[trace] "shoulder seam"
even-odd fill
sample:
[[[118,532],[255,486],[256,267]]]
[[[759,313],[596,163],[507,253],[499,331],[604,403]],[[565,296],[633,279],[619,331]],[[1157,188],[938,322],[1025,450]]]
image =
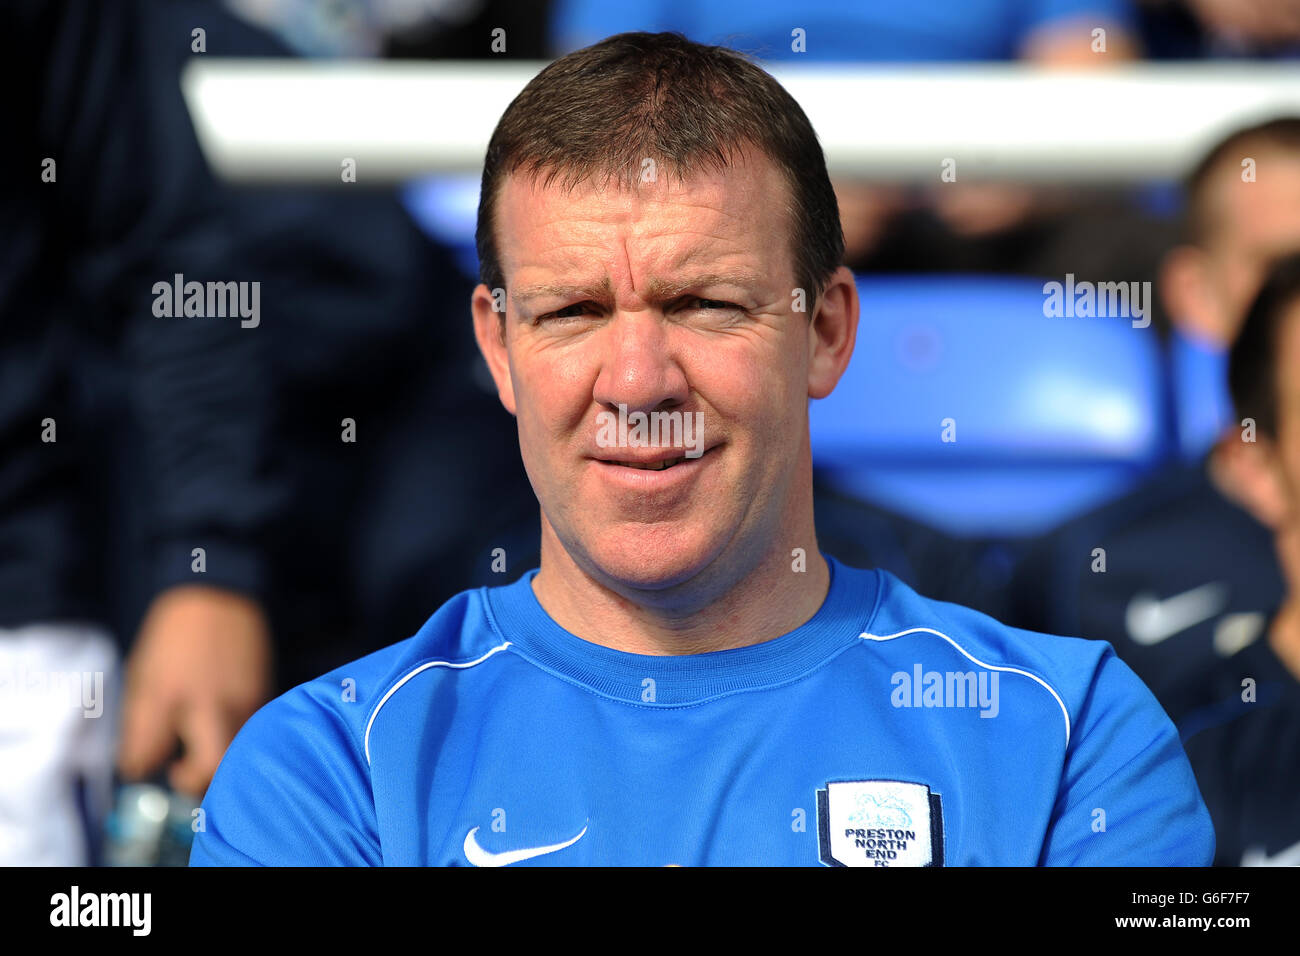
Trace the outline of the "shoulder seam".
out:
[[[367,765],[371,763],[369,747],[369,738],[374,722],[385,703],[392,697],[394,693],[420,672],[433,667],[446,667],[456,669],[466,669],[481,663],[498,652],[512,646],[508,640],[501,644],[492,648],[478,658],[467,662],[427,661],[416,666],[401,677],[383,696],[368,719],[364,736],[364,748]]]
[[[1060,694],[1047,682],[1035,674],[1023,669],[1009,666],[995,665],[979,660],[963,648],[953,639],[940,631],[926,627],[913,627],[888,635],[876,635],[865,631],[859,635],[861,639],[879,642],[887,641],[913,633],[927,633],[940,637],[946,641],[961,654],[976,664],[987,669],[1018,674],[1030,678],[1048,691],[1060,706],[1065,724],[1065,744],[1068,751],[1071,734],[1071,725],[1068,710]]]

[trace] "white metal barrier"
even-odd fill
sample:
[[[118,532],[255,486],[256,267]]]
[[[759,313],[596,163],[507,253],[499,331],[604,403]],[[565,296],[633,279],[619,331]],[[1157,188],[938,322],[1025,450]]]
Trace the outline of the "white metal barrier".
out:
[[[773,66],[771,71],[803,106],[819,135],[833,173],[904,181],[937,181],[944,159],[955,159],[959,178],[1012,178],[1024,180],[1118,182],[1181,176],[1204,149],[1232,128],[1283,113],[1300,114],[1300,68],[1292,64],[1213,64],[1142,64],[1091,71],[1045,70],[1024,65],[920,65],[911,67]],[[233,180],[339,180],[343,159],[355,160],[359,181],[394,181],[432,172],[478,172],[491,131],[511,99],[544,63],[243,60],[197,57],[188,66],[181,84],[206,156],[218,173]]]

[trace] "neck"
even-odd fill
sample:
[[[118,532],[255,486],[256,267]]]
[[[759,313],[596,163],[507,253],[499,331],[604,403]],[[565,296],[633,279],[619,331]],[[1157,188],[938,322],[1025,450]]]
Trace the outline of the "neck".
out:
[[[688,581],[666,589],[640,590],[617,581],[599,580],[576,563],[562,545],[547,521],[543,519],[541,567],[532,584],[538,602],[557,624],[584,640],[625,652],[657,656],[700,653],[737,648],[775,639],[805,624],[823,604],[829,589],[830,569],[817,548],[809,500],[802,533],[790,534],[781,529],[777,542],[751,562],[722,555]],[[790,552],[796,547],[804,548],[806,568],[797,571]]]

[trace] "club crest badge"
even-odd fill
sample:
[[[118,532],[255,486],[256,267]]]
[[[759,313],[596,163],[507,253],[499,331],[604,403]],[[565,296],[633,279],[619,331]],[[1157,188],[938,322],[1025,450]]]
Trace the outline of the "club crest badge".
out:
[[[943,866],[943,826],[940,794],[931,792],[928,785],[889,780],[829,781],[825,788],[817,791],[818,831],[821,863],[830,866]]]

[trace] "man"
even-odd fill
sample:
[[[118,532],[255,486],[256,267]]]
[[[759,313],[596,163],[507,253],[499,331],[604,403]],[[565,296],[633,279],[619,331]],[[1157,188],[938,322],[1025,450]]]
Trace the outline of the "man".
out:
[[[99,860],[100,829],[112,795],[114,747],[121,721],[119,767],[130,778],[161,773],[179,742],[185,751],[164,770],[171,786],[201,796],[237,727],[269,698],[269,637],[263,605],[263,534],[278,498],[265,473],[270,421],[269,359],[250,317],[158,314],[156,282],[174,278],[220,283],[257,277],[190,128],[177,76],[191,53],[190,30],[202,21],[215,45],[220,34],[206,4],[24,2],[0,6],[0,52],[15,82],[6,133],[14,145],[0,156],[4,219],[0,276],[0,865],[82,865]],[[116,633],[143,617],[137,640],[121,678]]]
[[[203,55],[284,57],[281,45],[207,0],[92,4],[26,0],[0,6],[0,40],[18,86],[8,131],[19,148],[0,153],[4,256],[0,274],[0,865],[91,864],[121,854],[122,826],[100,845],[113,788],[114,750],[122,777],[163,783],[198,801],[240,725],[272,696],[387,642],[371,635],[412,633],[431,606],[492,576],[485,563],[464,560],[478,539],[534,502],[493,396],[468,385],[477,351],[470,328],[437,322],[450,283],[462,284],[449,259],[417,232],[390,191],[357,185],[228,187],[214,180],[204,161],[178,84],[182,67]],[[256,316],[240,316],[223,296],[216,315],[161,308],[155,282],[170,288],[177,273],[187,280],[257,287]],[[345,418],[357,426],[360,441],[341,440]],[[120,681],[117,660],[139,627]],[[490,521],[469,502],[492,502]]]
[[[1270,530],[1255,519],[1246,500],[1251,477],[1239,469],[1240,426],[1232,422],[1224,373],[1218,423],[1209,431],[1216,441],[1195,464],[1171,466],[1126,496],[1070,521],[1032,544],[1011,588],[1005,615],[1015,626],[1108,641],[1155,694],[1177,723],[1204,675],[1258,634],[1251,621],[1274,606],[1284,592]],[[1184,242],[1168,252],[1160,276],[1160,291],[1175,329],[1170,348],[1176,356],[1194,349],[1224,357],[1271,262],[1300,246],[1300,118],[1284,117],[1233,132],[1205,154],[1188,178]]]
[[[541,566],[509,585],[463,593],[445,604],[415,636],[289,692],[255,714],[227,753],[206,798],[192,864],[767,864],[772,865],[1207,864],[1214,834],[1172,725],[1131,671],[1101,644],[1018,632],[963,607],[926,600],[886,572],[854,570],[817,551],[806,406],[833,389],[855,346],[858,304],[823,156],[804,112],[772,78],[735,53],[668,34],[623,34],[555,61],[530,82],[504,114],[487,149],[478,230],[482,280],[471,299],[477,337],[504,406],[517,418],[522,459],[542,508]]]
[[[1300,116],[1283,116],[1235,130],[1209,150],[1188,176],[1185,241],[1170,251],[1162,268],[1160,292],[1178,332],[1228,349],[1235,337],[1271,263],[1300,246]]]
[[[1300,865],[1300,813],[1296,809],[1300,787],[1300,415],[1300,254],[1283,259],[1268,276],[1231,351],[1230,384],[1237,415],[1248,423],[1220,453],[1231,458],[1247,507],[1271,531],[1285,590],[1273,605],[1245,622],[1252,640],[1208,674],[1197,704],[1178,725],[1218,834],[1215,862],[1226,865]]]

